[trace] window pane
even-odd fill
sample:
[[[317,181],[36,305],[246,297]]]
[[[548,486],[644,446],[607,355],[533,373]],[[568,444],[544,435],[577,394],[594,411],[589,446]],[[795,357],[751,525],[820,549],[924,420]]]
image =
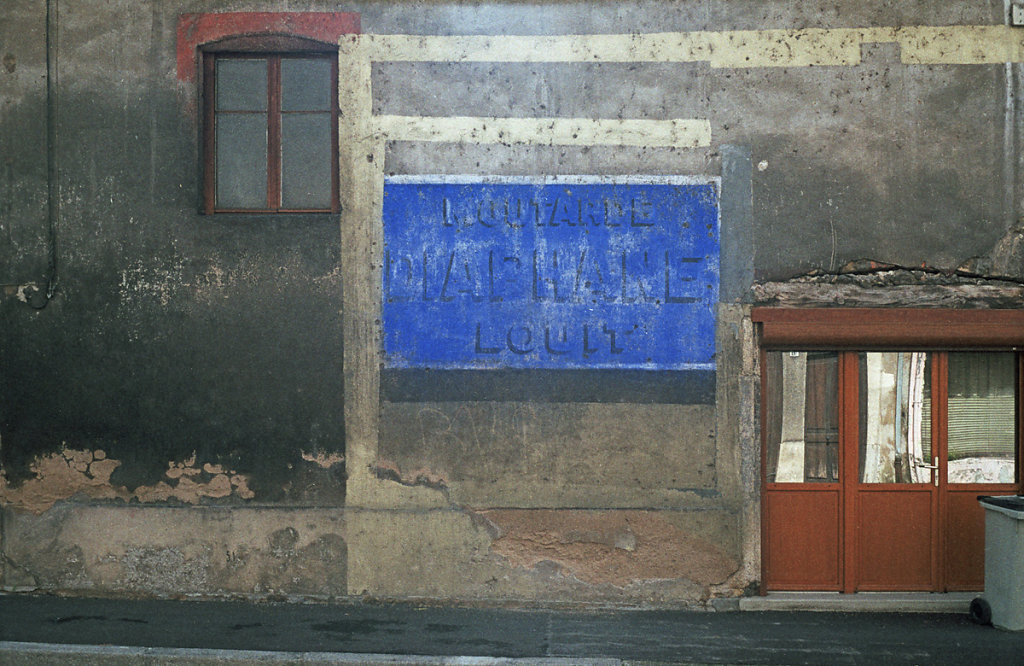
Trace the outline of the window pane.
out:
[[[930,372],[931,360],[928,354],[919,352],[875,352],[859,354],[860,380],[860,478],[862,483],[928,483],[932,481],[931,414]]]
[[[838,476],[838,354],[834,352],[770,352],[767,356],[767,437],[767,481],[777,483],[800,482],[837,482]]]
[[[217,58],[216,86],[217,111],[265,111],[267,107],[267,59],[232,59]]]
[[[949,357],[948,410],[948,482],[953,483],[1013,483],[1015,455],[1015,355],[1011,353],[951,353]]]
[[[267,205],[267,166],[267,135],[266,116],[246,114],[238,115],[222,114],[217,117],[216,140],[217,157],[216,161],[217,207],[223,209],[265,209]]]
[[[326,59],[303,59],[283,58],[281,62],[281,73],[282,111],[323,111],[330,110],[333,87],[331,79],[331,62]]]
[[[331,209],[331,166],[332,162],[331,117],[329,113],[310,114],[283,114],[282,119],[282,208]]]

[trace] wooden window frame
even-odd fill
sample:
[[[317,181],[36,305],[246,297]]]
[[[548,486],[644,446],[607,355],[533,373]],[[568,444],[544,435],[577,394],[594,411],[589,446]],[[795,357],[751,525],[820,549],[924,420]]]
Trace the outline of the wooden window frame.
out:
[[[203,79],[202,85],[203,117],[202,139],[203,205],[202,209],[205,214],[233,213],[238,214],[334,213],[340,212],[338,121],[338,64],[335,49],[310,40],[286,37],[268,38],[248,38],[230,40],[205,48],[202,53]],[[264,208],[217,208],[216,158],[216,63],[218,58],[244,59],[249,57],[268,60],[267,75],[267,200]],[[281,134],[281,99],[280,62],[285,58],[330,60],[331,66],[331,125],[330,208],[287,208],[282,205]]]

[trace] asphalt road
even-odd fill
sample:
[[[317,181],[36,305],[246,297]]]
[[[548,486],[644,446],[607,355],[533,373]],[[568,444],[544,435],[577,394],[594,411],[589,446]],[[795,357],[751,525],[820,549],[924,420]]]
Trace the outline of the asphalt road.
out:
[[[612,663],[803,664],[1024,664],[1024,634],[975,625],[963,614],[839,613],[803,612],[574,611],[460,608],[390,604],[308,604],[87,599],[13,595],[0,597],[0,663],[37,663],[15,660],[17,645],[118,646],[126,648],[177,649],[279,653],[416,656],[464,659],[442,663],[472,663],[471,658],[520,659],[542,664],[544,659],[608,660]]]

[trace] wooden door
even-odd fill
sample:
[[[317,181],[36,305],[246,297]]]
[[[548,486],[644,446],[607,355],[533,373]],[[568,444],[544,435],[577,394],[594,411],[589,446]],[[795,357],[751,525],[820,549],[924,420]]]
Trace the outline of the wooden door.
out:
[[[946,590],[981,590],[984,584],[984,510],[977,501],[977,496],[1017,494],[1021,492],[1020,465],[1022,441],[1020,430],[1024,411],[1024,356],[1010,352],[952,352],[940,356],[939,361],[945,379],[939,417],[940,479],[940,515],[942,579]]]
[[[933,453],[933,439],[935,410],[931,409],[933,380],[937,369],[931,355],[921,352],[867,352],[844,355],[845,380],[857,390],[856,421],[844,434],[844,453],[849,460],[847,477],[846,522],[847,541],[851,546],[846,552],[847,571],[843,591],[931,590],[935,588],[938,563],[938,513],[937,462]]]
[[[762,411],[764,416],[763,579],[766,590],[909,591],[979,590],[983,587],[984,515],[976,499],[979,494],[1013,494],[1021,489],[1017,462],[1020,448],[1021,360],[1014,354],[907,352],[774,352],[766,354]]]
[[[844,537],[842,528],[843,504],[839,442],[842,414],[840,410],[839,354],[835,352],[776,352],[765,356],[765,389],[762,393],[765,449],[764,463],[765,477],[762,511],[764,524],[762,547],[766,585],[771,589],[806,590],[838,590],[842,580]]]

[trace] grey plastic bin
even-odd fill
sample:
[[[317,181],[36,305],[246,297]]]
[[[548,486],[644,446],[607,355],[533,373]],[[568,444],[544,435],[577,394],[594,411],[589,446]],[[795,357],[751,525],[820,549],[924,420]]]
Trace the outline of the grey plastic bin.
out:
[[[978,500],[985,510],[985,589],[983,598],[975,600],[971,606],[971,616],[978,621],[991,620],[993,625],[1004,629],[1017,631],[1024,630],[1024,496],[980,496]]]

